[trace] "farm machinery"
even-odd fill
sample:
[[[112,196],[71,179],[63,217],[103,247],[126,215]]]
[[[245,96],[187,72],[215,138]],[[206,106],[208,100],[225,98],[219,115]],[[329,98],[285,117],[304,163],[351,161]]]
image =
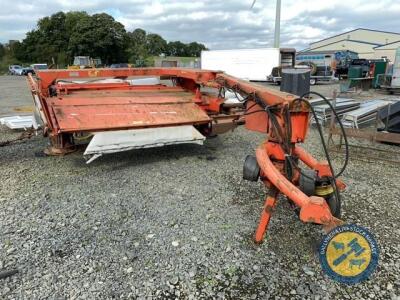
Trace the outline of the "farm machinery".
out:
[[[316,160],[300,146],[306,138],[312,108],[305,99],[241,80],[221,72],[173,68],[130,68],[120,69],[47,70],[37,72],[37,77],[27,76],[34,100],[37,113],[41,121],[44,135],[49,137],[51,146],[45,151],[51,155],[63,155],[75,150],[82,140],[89,141],[84,153],[90,161],[102,155],[120,151],[184,143],[202,143],[206,137],[226,132],[244,123],[247,129],[266,134],[266,140],[257,148],[255,156],[247,156],[243,169],[243,179],[254,181],[261,180],[269,189],[255,237],[256,242],[262,242],[279,194],[285,195],[297,210],[301,221],[321,224],[328,230],[340,224],[340,191],[346,187],[338,178],[342,171],[335,175],[328,154],[326,162]],[[227,101],[227,92],[236,97],[237,101]]]
[[[102,65],[101,59],[95,59],[88,56],[75,56],[74,59],[73,64],[70,66],[68,66],[69,71],[70,70],[77,70],[81,69],[94,68],[98,67]]]

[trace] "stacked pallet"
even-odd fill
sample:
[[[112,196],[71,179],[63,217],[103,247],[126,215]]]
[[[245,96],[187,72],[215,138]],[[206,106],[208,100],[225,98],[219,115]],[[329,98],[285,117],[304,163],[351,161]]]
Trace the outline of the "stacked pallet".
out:
[[[393,133],[399,133],[400,135],[400,100],[397,100],[379,111],[378,116],[379,120],[384,124],[384,126],[383,130],[386,131]]]
[[[363,125],[373,122],[377,117],[377,112],[381,109],[389,105],[392,102],[378,99],[373,99],[375,100],[370,100],[362,103],[358,109],[345,113],[342,118],[342,123],[344,127],[353,128],[358,128]]]
[[[319,122],[322,124],[327,124],[331,118],[332,111],[329,105],[321,98],[316,98],[318,99],[313,99],[309,101],[313,107]],[[347,112],[355,110],[360,107],[360,103],[353,99],[343,98],[337,98],[335,102],[333,102],[333,99],[328,99],[332,104],[335,109],[338,116],[340,119]],[[315,123],[315,119],[312,119],[311,123]]]
[[[343,126],[349,128],[359,128],[359,126],[366,125],[376,120],[377,114],[381,109],[389,105],[391,102],[386,100],[376,99],[361,102],[348,98],[337,98],[335,102],[331,99],[328,99],[335,109],[338,116],[342,121]],[[317,118],[321,124],[328,124],[332,115],[332,111],[329,105],[321,98],[309,100],[316,113]],[[312,117],[311,123],[315,123],[315,121]]]

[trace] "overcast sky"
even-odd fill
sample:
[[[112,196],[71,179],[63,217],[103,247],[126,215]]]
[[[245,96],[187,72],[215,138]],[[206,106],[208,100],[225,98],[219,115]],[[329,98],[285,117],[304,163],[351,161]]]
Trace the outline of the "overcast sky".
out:
[[[59,11],[84,10],[90,13],[106,12],[125,25],[127,30],[132,30],[139,27],[149,32],[161,34],[167,41],[178,40],[185,42],[196,41],[204,43],[211,49],[242,48],[272,46],[273,40],[275,9],[275,0],[257,0],[256,5],[251,9],[252,0],[160,0],[156,1],[144,0],[90,0],[82,1],[66,0],[38,1],[20,0],[1,0],[0,19],[0,42],[6,42],[10,39],[23,39],[26,32],[34,28],[38,19]],[[301,49],[307,47],[309,43],[338,33],[360,27],[389,31],[400,31],[400,0],[381,0],[377,1],[355,0],[282,0],[281,45]]]

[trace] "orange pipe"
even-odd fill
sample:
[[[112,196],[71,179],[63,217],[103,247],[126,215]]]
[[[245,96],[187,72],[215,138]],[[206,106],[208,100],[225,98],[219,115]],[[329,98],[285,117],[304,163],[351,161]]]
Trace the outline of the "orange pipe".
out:
[[[294,154],[298,156],[300,160],[306,164],[309,167],[313,169],[315,169],[319,164],[318,160],[315,159],[312,155],[307,152],[302,148],[297,146],[295,146],[294,150]]]
[[[315,196],[309,197],[302,192],[302,191],[292,184],[289,180],[284,177],[272,162],[269,157],[267,143],[265,143],[257,149],[256,152],[257,161],[263,173],[271,184],[278,190],[284,194],[293,201],[296,205],[300,207],[300,219],[304,222],[311,222],[325,225],[327,227],[338,225],[341,221],[333,217],[329,207],[324,198]],[[273,204],[270,199],[269,204]]]
[[[291,183],[288,179],[283,176],[275,166],[270,159],[268,155],[266,144],[262,144],[256,151],[256,155],[257,161],[260,167],[265,175],[272,184],[280,191],[292,200],[297,206],[301,207],[310,203],[309,197],[306,195],[299,189]]]

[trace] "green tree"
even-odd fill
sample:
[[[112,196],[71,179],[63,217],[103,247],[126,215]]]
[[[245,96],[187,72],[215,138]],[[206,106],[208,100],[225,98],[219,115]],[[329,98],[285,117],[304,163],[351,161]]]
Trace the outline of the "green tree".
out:
[[[21,48],[16,54],[17,58],[23,61],[34,62],[45,62],[49,63],[54,59],[56,63],[63,66],[72,63],[73,57],[79,55],[90,56],[94,58],[98,57],[107,63],[125,61],[126,57],[126,42],[127,40],[125,28],[121,23],[117,22],[110,15],[103,13],[91,16],[84,12],[69,12],[67,13],[59,12],[49,17],[45,17],[39,20],[37,25],[37,29],[28,32],[26,37],[23,41]]]
[[[0,43],[0,61],[5,55],[5,49],[4,45]]]
[[[146,46],[146,33],[147,32],[142,29],[138,28],[133,31],[128,33],[127,36],[127,45],[128,43],[127,53],[129,62],[130,62],[136,65],[142,65],[142,64],[148,56],[148,54]]]
[[[188,53],[187,45],[179,41],[175,41],[173,42],[169,42],[167,46],[167,55],[172,56],[190,56],[186,53]]]
[[[78,31],[79,23],[79,22],[84,19],[89,19],[90,17],[86,12],[82,11],[74,11],[72,12],[68,12],[66,15],[65,22],[65,26],[66,34],[68,41],[67,46],[63,51],[59,53],[59,56],[57,61],[62,64],[62,61],[65,61],[64,65],[67,65],[72,63],[74,56],[78,56],[77,55],[72,48],[71,50],[70,42],[71,36],[77,29]]]
[[[131,39],[132,37],[132,41],[135,46],[140,46],[145,45],[146,41],[146,31],[140,28],[137,28],[131,33],[130,34]]]
[[[88,55],[94,58],[100,58],[107,64],[124,61],[126,60],[126,55],[125,50],[127,41],[125,27],[120,23],[115,21],[114,18],[107,14],[103,13],[86,18],[80,18],[73,32],[70,37],[69,44],[69,51],[75,55]]]
[[[206,49],[204,45],[194,42],[187,45],[179,41],[167,43],[159,34],[147,34],[145,30],[139,28],[127,33],[123,25],[115,20],[112,16],[104,13],[90,15],[82,11],[74,11],[72,12],[58,12],[50,16],[42,18],[38,21],[36,29],[28,32],[22,43],[15,43],[11,49],[4,52],[0,46],[0,58],[6,56],[8,60],[18,61],[28,63],[52,63],[53,59],[60,68],[72,63],[74,56],[90,56],[94,58],[101,58],[104,63],[109,64],[116,62],[131,62],[138,66],[146,66],[151,64],[152,56],[157,56],[163,54],[178,56],[199,56],[201,51]]]
[[[15,42],[10,45],[9,46],[9,56],[15,58],[19,61],[25,61],[21,58],[23,58],[25,53],[24,46],[21,42],[17,41],[18,42]]]
[[[68,46],[68,33],[65,27],[66,14],[62,12],[55,13],[49,17],[45,17],[39,20],[37,25],[37,29],[32,31],[28,32],[26,37],[23,41],[21,48],[16,55],[18,59],[31,62],[45,62],[50,63],[53,58],[57,60],[61,53],[65,52]],[[56,61],[59,63],[65,64],[65,61],[60,62]]]
[[[200,57],[202,49],[203,50],[207,50],[207,49],[204,44],[199,43],[195,42],[190,42],[192,43],[187,44],[187,56],[194,57]]]
[[[167,42],[160,35],[156,34],[148,34],[146,37],[146,45],[147,51],[149,55],[157,56],[166,53],[167,47]]]
[[[188,43],[190,44],[185,44],[179,41],[175,41],[173,42],[169,42],[167,46],[167,55],[176,56],[198,57],[200,56],[202,50],[206,50],[207,48],[202,44],[196,42]]]
[[[52,48],[58,50],[65,50],[68,45],[68,33],[65,26],[66,16],[65,12],[59,12],[54,14],[49,17],[44,17],[38,21],[38,27],[43,37],[46,37],[46,44],[52,45]]]

